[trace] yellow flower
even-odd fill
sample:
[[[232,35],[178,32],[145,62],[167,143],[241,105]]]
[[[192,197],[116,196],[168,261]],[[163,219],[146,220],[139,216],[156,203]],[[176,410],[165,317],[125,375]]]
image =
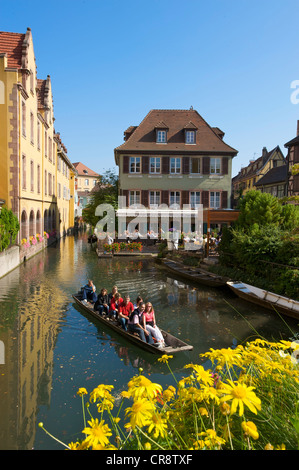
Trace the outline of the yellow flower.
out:
[[[209,416],[209,414],[206,408],[202,407],[200,407],[199,410],[198,410],[201,416]]]
[[[168,363],[168,360],[174,357],[172,356],[174,355],[165,355],[167,354],[163,355],[159,358],[158,357],[158,362]]]
[[[147,441],[144,445],[144,449],[147,450],[151,450],[151,444],[148,442]]]
[[[142,375],[134,377],[128,384],[129,390],[129,395],[133,397],[134,399],[139,397],[142,398],[142,397],[151,399],[156,398],[158,394],[162,394],[163,389],[161,385],[154,383],[152,383],[149,379]]]
[[[195,364],[189,364],[184,367],[186,368],[191,368],[195,371],[196,377],[198,382],[202,381],[205,385],[210,385],[212,386],[214,382],[214,380],[210,372],[205,370],[203,366]]]
[[[82,445],[78,442],[72,442],[68,444],[69,450],[80,450],[81,446]]]
[[[103,419],[99,424],[98,419],[92,419],[87,423],[91,426],[85,428],[82,432],[87,435],[87,436],[84,442],[89,446],[90,446],[94,449],[99,445],[104,447],[110,443],[107,437],[113,435],[107,424],[105,424]]]
[[[277,445],[276,450],[286,450],[286,448],[285,444],[280,444],[282,445]]]
[[[205,436],[204,441],[204,446],[208,447],[209,448],[214,448],[214,447],[218,448],[222,445],[220,444],[225,444],[226,441],[222,438],[218,436],[217,435],[216,431],[212,429],[207,429],[206,432],[203,432],[199,433],[199,436]]]
[[[126,408],[126,415],[130,416],[130,421],[129,425],[133,428],[137,427],[142,427],[150,424],[152,416],[154,410],[153,406],[149,401],[144,398],[137,398],[137,400],[133,403],[132,407]],[[128,427],[128,425],[125,426]]]
[[[86,389],[87,388],[82,387],[81,389],[80,387],[77,393],[77,395],[82,396],[88,393]]]
[[[96,402],[97,399],[102,398],[109,398],[113,400],[114,400],[112,396],[111,396],[109,392],[114,388],[112,385],[107,385],[101,384],[92,391],[90,395],[90,401]]]
[[[221,413],[225,416],[229,415],[231,410],[229,404],[226,403],[226,402],[222,402],[224,403],[221,403],[220,408]]]
[[[265,446],[264,450],[274,450],[274,448],[271,443],[269,443]]]
[[[154,438],[158,438],[160,434],[161,438],[165,437],[167,428],[167,420],[163,418],[162,417],[159,413],[154,413],[152,416],[152,421],[148,428],[148,432],[151,433],[154,429]]]
[[[256,440],[257,438],[258,440],[259,436],[256,425],[251,421],[243,421],[242,424],[242,428],[245,434],[251,437]]]
[[[231,413],[234,414],[239,406],[239,416],[242,416],[244,412],[244,405],[246,405],[253,413],[257,414],[257,410],[261,410],[261,401],[252,390],[255,388],[253,387],[247,387],[245,384],[235,383],[228,379],[229,384],[222,384],[223,389],[218,391],[224,393],[224,396],[220,398],[220,402],[232,400],[231,409]]]

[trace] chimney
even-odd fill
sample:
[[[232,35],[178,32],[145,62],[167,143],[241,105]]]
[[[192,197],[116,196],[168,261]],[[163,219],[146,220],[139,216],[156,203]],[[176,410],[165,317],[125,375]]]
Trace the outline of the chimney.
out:
[[[297,120],[297,136],[299,136],[299,120]]]
[[[267,158],[268,152],[266,147],[263,147],[262,152],[262,156],[263,164],[266,162]]]

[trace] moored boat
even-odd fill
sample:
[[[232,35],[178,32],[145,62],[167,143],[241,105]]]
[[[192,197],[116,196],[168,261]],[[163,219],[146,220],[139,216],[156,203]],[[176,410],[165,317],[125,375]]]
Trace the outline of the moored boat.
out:
[[[172,272],[180,276],[193,281],[212,287],[221,287],[225,286],[228,279],[200,268],[195,268],[189,267],[168,259],[163,259],[162,264]]]
[[[161,329],[165,344],[165,347],[159,348],[156,346],[145,342],[140,339],[139,336],[125,330],[121,327],[117,321],[110,319],[104,318],[106,317],[100,315],[97,311],[94,310],[93,305],[88,302],[83,302],[81,299],[81,294],[79,293],[72,296],[78,305],[83,308],[85,312],[87,312],[104,324],[124,337],[129,341],[137,345],[143,349],[152,353],[161,355],[162,354],[172,354],[183,351],[189,351],[193,349],[193,346],[186,343],[167,332]]]
[[[299,320],[299,302],[297,301],[265,290],[242,282],[236,282],[228,281],[227,284],[232,291],[239,297],[248,301],[259,305],[268,309],[275,310],[280,313],[294,318]]]

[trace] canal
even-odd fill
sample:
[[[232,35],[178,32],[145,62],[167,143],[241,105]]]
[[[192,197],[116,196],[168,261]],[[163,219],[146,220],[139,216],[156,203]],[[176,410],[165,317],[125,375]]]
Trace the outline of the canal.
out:
[[[90,278],[94,280],[98,293],[103,286],[109,290],[116,284],[121,294],[129,293],[133,302],[140,293],[145,301],[151,301],[154,306],[158,325],[194,346],[192,351],[179,354],[169,362],[177,378],[184,376],[184,364],[199,361],[198,355],[211,349],[233,347],[237,344],[260,335],[269,340],[290,339],[298,330],[298,322],[291,319],[282,319],[274,314],[237,298],[230,291],[189,284],[171,275],[151,259],[130,258],[98,259],[95,252],[87,242],[87,234],[67,237],[36,256],[0,280],[0,343],[2,350],[0,365],[0,449],[37,450],[52,450],[63,448],[48,436],[37,426],[42,421],[47,429],[59,439],[67,443],[80,438],[83,427],[81,400],[76,394],[79,387],[85,387],[89,392],[100,383],[114,385],[113,393],[117,398],[140,367],[151,380],[165,386],[173,384],[173,378],[166,365],[158,362],[156,356],[141,350],[83,313],[71,297]]]

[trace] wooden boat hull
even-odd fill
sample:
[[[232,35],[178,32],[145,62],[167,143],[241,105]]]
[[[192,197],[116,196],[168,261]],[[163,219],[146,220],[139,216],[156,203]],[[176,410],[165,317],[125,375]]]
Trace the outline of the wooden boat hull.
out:
[[[239,297],[248,301],[256,304],[268,309],[275,310],[280,313],[287,316],[297,319],[299,319],[299,302],[259,288],[257,288],[248,284],[240,282],[232,282],[228,281],[227,284],[230,289]]]
[[[193,349],[193,346],[188,344],[177,338],[165,331],[160,329],[164,338],[166,346],[163,348],[159,348],[153,345],[147,343],[143,341],[137,336],[127,331],[127,332],[115,321],[107,319],[94,310],[92,305],[88,303],[82,302],[80,294],[72,295],[77,304],[94,317],[98,319],[102,323],[124,337],[129,341],[135,344],[143,349],[152,353],[161,355],[164,354],[172,354],[177,353],[183,351],[189,351]]]
[[[222,277],[204,270],[200,268],[191,268],[183,266],[171,260],[163,260],[162,264],[172,272],[180,276],[198,283],[211,287],[222,287],[226,286],[227,279],[223,278]]]

